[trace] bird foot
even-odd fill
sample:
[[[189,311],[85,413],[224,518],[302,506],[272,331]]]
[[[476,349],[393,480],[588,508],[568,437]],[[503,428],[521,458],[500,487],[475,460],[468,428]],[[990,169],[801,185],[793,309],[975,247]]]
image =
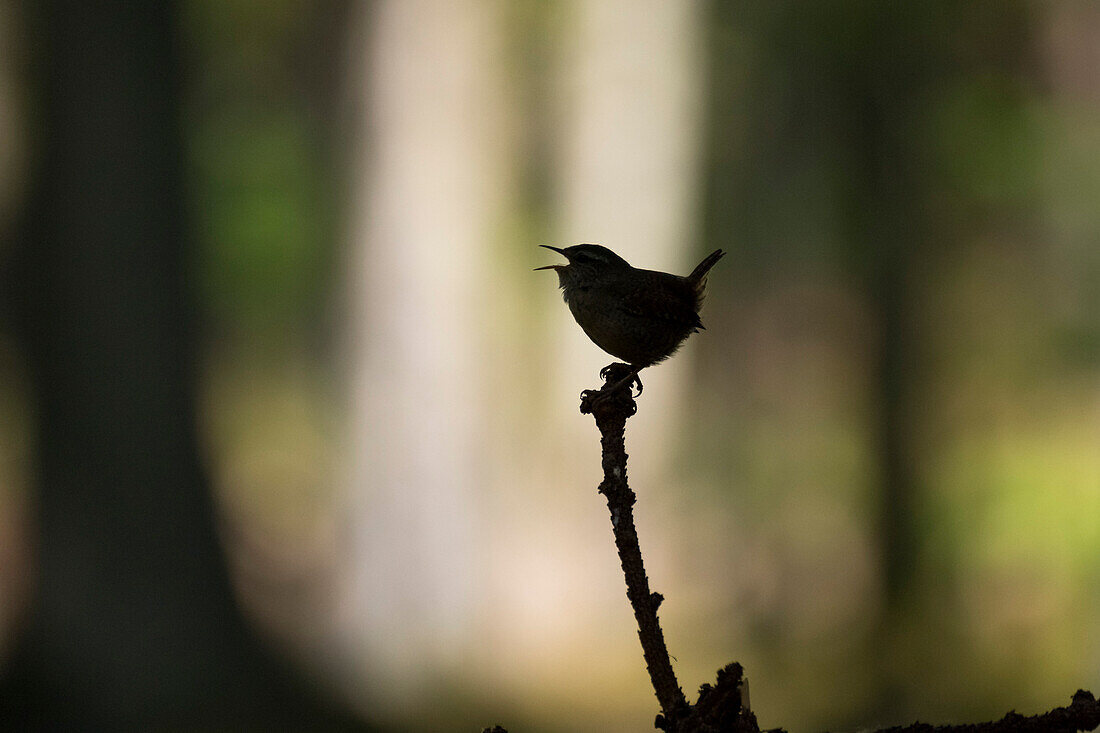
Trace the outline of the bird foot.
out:
[[[632,390],[634,383],[638,387],[637,397],[641,395],[643,390],[643,385],[639,375],[639,370],[626,363],[617,362],[604,367],[599,373],[601,378],[605,381],[605,386],[601,391],[609,393],[620,389],[625,386],[629,386]],[[612,383],[610,387],[606,386],[608,382]]]
[[[625,363],[614,363],[601,370],[600,375],[605,382],[605,386],[598,390],[586,390],[581,393],[581,414],[589,414],[596,410],[623,409],[631,416],[636,413],[635,395],[633,393],[633,384],[638,384],[638,396],[642,391],[642,384],[636,369]]]

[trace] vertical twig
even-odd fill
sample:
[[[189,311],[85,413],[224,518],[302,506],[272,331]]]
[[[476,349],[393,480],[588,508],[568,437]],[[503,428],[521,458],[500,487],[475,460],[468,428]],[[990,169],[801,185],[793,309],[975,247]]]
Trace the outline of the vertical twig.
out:
[[[645,661],[659,703],[666,719],[674,720],[688,709],[688,704],[674,673],[657,616],[657,610],[663,598],[659,593],[651,593],[645,571],[632,511],[636,496],[626,483],[625,422],[637,409],[629,387],[624,389],[617,383],[629,375],[630,366],[617,364],[604,370],[605,385],[600,391],[587,391],[582,394],[581,412],[593,415],[601,435],[603,478],[598,491],[605,496],[610,513],[615,541],[626,582],[628,598],[634,611]]]

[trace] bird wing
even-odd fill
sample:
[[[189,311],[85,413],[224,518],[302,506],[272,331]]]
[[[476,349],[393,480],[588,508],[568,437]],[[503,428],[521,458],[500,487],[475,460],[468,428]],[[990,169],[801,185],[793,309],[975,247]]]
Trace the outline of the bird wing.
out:
[[[702,328],[702,324],[694,308],[693,297],[679,297],[676,292],[666,288],[642,285],[626,292],[621,301],[621,309],[628,315],[642,319],[654,319],[693,328]],[[684,290],[685,294],[691,294],[691,290]]]

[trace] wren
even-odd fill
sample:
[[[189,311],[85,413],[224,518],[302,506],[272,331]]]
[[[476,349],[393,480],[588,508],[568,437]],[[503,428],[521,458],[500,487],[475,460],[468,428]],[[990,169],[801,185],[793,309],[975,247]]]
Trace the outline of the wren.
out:
[[[593,244],[580,244],[564,248],[539,245],[564,255],[569,263],[534,268],[538,270],[551,269],[557,272],[564,299],[576,321],[585,333],[598,347],[630,365],[630,374],[621,384],[636,382],[641,393],[641,383],[637,376],[640,370],[665,360],[675,352],[688,336],[704,328],[698,315],[705,295],[708,272],[725,253],[720,249],[710,254],[687,276],[635,268],[606,247]]]

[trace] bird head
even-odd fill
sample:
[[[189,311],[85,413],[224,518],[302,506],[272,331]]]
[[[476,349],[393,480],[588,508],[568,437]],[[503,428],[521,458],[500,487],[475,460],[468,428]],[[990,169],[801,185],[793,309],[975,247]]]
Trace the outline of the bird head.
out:
[[[629,269],[630,265],[623,259],[607,248],[599,245],[591,244],[579,244],[564,248],[560,248],[549,245],[538,245],[561,254],[568,260],[567,264],[549,265],[534,269],[539,270],[555,270],[558,274],[561,287],[566,288],[579,282],[597,279],[609,273],[624,269]]]

